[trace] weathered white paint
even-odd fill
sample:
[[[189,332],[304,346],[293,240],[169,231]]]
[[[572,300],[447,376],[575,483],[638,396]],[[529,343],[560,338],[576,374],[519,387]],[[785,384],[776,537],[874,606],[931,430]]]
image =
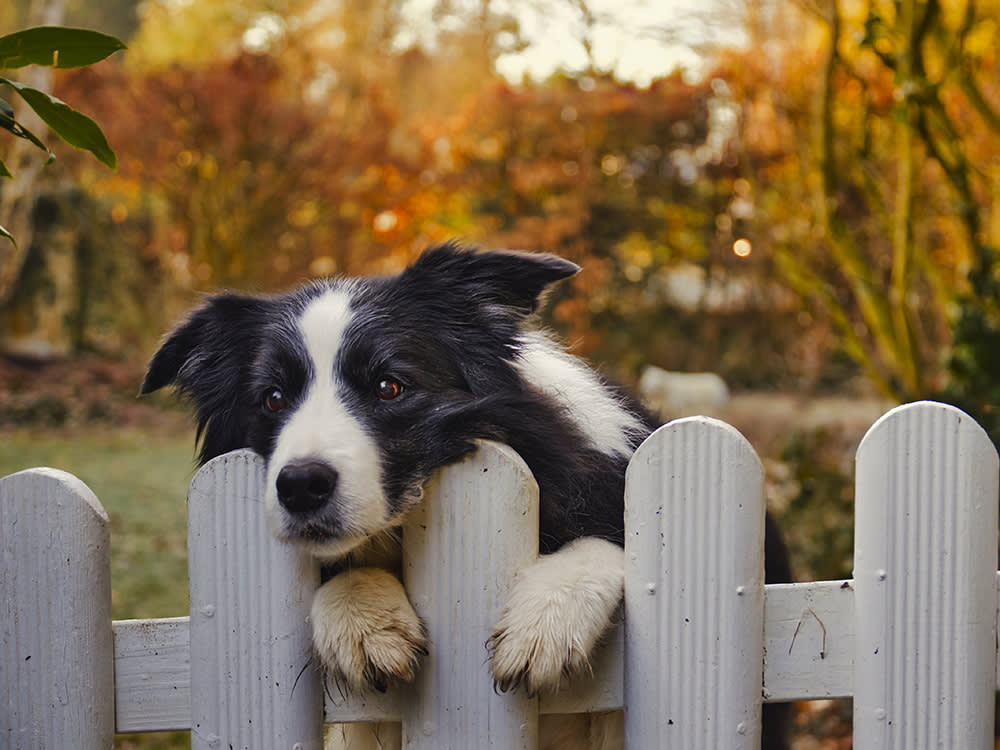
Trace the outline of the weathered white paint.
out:
[[[190,633],[188,616],[145,620],[122,620],[113,623],[115,657],[114,661],[115,699],[115,727],[118,732],[142,732],[152,725],[159,731],[189,729],[191,725],[190,676]]]
[[[883,416],[870,430],[858,448],[855,547],[856,624],[854,713],[855,749],[860,750],[909,750],[913,748],[992,748],[997,629],[996,594],[998,494],[997,453],[985,432],[967,414],[944,404],[919,403],[900,407]]]
[[[34,469],[0,479],[0,660],[0,745],[12,748],[111,748],[114,726],[111,699],[113,695],[109,518],[94,495],[77,477],[51,469]]]
[[[414,683],[402,689],[403,747],[412,750],[437,750],[441,748],[503,748],[513,750],[537,749],[537,702],[520,691],[505,694],[494,691],[484,646],[498,620],[517,571],[534,562],[538,552],[537,536],[538,520],[537,487],[523,460],[507,446],[491,445],[456,465],[443,469],[430,483],[423,503],[409,514],[404,530],[404,582],[412,603],[429,630],[429,652]]]
[[[765,624],[764,697],[766,702],[838,698],[852,696],[854,681],[854,593],[852,580],[770,585],[765,587]]]
[[[639,447],[629,466],[626,487],[625,548],[626,553],[624,686],[626,747],[648,747],[655,737],[660,746],[700,750],[759,748],[761,732],[764,586],[763,581],[764,488],[762,464],[748,442],[733,427],[709,418],[680,419],[660,428]]]
[[[247,450],[216,458],[200,470],[191,484],[188,500],[189,523],[191,712],[192,750],[216,750],[220,748],[296,748],[300,750],[322,750],[322,692],[320,676],[312,663],[309,614],[312,596],[319,583],[318,564],[299,549],[276,540],[269,531],[262,490],[265,472],[264,461]]]
[[[852,581],[828,581],[765,586],[765,653],[764,686],[765,702],[850,697],[853,693],[854,630],[854,594]],[[116,698],[119,719],[118,732],[155,731],[190,728],[190,679],[186,668],[189,659],[187,618],[115,622]],[[615,626],[592,660],[593,676],[580,679],[554,695],[541,695],[538,706],[540,714],[597,712],[623,708],[623,627]],[[325,715],[327,722],[359,722],[400,721],[400,691],[390,690],[384,694],[345,697],[335,693],[326,695]],[[139,627],[144,631],[141,639],[128,636],[120,643],[119,632]],[[996,608],[1000,613],[1000,573],[996,573]],[[165,649],[176,654],[174,662],[160,659]],[[820,656],[825,631],[825,651]],[[994,688],[1000,690],[1000,676]]]
[[[762,697],[766,701],[856,696],[856,748],[985,747],[993,719],[993,690],[999,687],[996,629],[1000,584],[996,569],[997,455],[979,428],[962,412],[936,404],[915,404],[893,411],[874,426],[858,453],[858,562],[855,580],[761,586],[763,623],[757,627],[755,584],[738,573],[756,570],[756,545],[712,515],[733,501],[755,535],[758,527],[759,467],[742,438],[722,423],[700,418],[673,423],[641,448],[630,472],[629,527],[643,527],[667,580],[649,580],[648,569],[630,583],[626,623],[651,650],[625,652],[624,626],[617,626],[592,660],[595,674],[537,702],[541,714],[619,709],[649,669],[635,662],[660,660],[676,646],[662,631],[673,626],[644,616],[641,608],[665,595],[670,601],[659,616],[688,636],[675,618],[685,610],[713,612],[690,598],[715,596],[719,622],[704,629],[687,664],[663,673],[663,695],[648,700],[667,709],[683,689],[724,698],[709,708],[731,716],[743,711],[752,723]],[[258,458],[238,452],[210,464],[196,478],[192,491],[191,570],[218,573],[218,583],[193,583],[192,618],[114,622],[113,661],[109,610],[107,520],[91,493],[74,478],[47,469],[0,479],[0,592],[8,608],[0,622],[0,727],[3,746],[107,748],[111,732],[175,729],[211,721],[222,748],[224,730],[235,746],[292,747],[287,726],[317,731],[321,700],[315,675],[305,672],[290,696],[262,689],[264,675],[298,675],[309,639],[303,620],[315,582],[315,568],[272,539],[262,516],[263,470]],[[425,517],[413,517],[406,536],[409,595],[432,629],[432,647],[419,684],[371,696],[326,695],[326,722],[409,720],[415,748],[429,730],[428,747],[484,747],[483,722],[449,722],[459,701],[518,739],[499,741],[501,747],[531,746],[534,704],[520,696],[493,696],[484,644],[510,575],[533,554],[535,534],[519,524],[519,511],[533,524],[532,483],[508,449],[488,443],[464,464],[447,469],[428,490]],[[647,517],[635,508],[637,488],[659,476],[648,489],[674,514],[663,530],[689,529],[666,548],[648,533],[661,517]],[[738,659],[755,655],[743,678],[756,674],[756,695],[719,684]],[[277,740],[258,741],[242,733],[249,723],[272,726]],[[751,606],[727,615],[736,578]],[[49,653],[59,643],[58,659],[34,665],[36,645]],[[631,541],[626,563],[637,568],[647,554]],[[631,747],[658,747],[658,736],[632,735]],[[64,554],[81,561],[93,552],[94,562],[65,567]],[[703,571],[693,555],[699,547],[712,562]],[[200,726],[194,747],[212,746]],[[453,690],[444,676],[450,668],[460,671]],[[44,739],[21,742],[27,730]],[[875,521],[890,537],[865,526]],[[879,659],[868,658],[879,638]]]

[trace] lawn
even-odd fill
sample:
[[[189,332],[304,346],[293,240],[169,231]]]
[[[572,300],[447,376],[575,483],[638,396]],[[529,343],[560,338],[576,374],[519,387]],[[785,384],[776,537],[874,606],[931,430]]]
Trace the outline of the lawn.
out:
[[[188,614],[186,527],[186,490],[195,466],[192,434],[163,434],[135,429],[83,428],[72,433],[37,430],[0,430],[0,477],[31,467],[48,466],[74,473],[94,491],[111,518],[112,610],[115,619],[179,616]],[[120,736],[115,745],[120,750],[172,750],[189,746],[186,733]]]

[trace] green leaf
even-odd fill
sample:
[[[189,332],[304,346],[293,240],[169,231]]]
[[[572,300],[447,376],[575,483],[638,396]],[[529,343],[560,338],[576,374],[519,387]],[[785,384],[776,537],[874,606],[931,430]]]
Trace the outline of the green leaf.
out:
[[[0,237],[8,239],[12,243],[14,244],[15,248],[18,246],[13,236],[2,226],[0,226]]]
[[[0,78],[0,82],[12,87],[59,137],[76,148],[90,152],[101,162],[113,169],[116,165],[116,157],[101,129],[92,119],[73,109],[60,100],[35,88],[8,79]]]
[[[13,176],[2,160],[0,160],[0,177],[8,178],[12,178]]]
[[[27,29],[0,37],[0,69],[12,69],[32,64],[62,68],[80,67],[95,63],[126,47],[118,38],[92,30],[52,26],[41,26]]]
[[[15,120],[13,116],[13,111],[6,102],[0,99],[0,129],[4,129],[16,136],[27,140],[40,149],[46,152],[48,156],[48,163],[54,160],[55,156],[40,139],[22,125]]]

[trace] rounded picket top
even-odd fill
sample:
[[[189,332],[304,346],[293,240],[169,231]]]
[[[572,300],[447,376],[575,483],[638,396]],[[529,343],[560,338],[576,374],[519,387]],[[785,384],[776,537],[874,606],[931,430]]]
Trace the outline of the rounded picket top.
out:
[[[240,448],[215,457],[199,467],[195,473],[191,483],[193,485],[199,482],[199,477],[213,476],[227,466],[239,466],[248,467],[255,482],[263,480],[263,473],[266,469],[266,461],[254,451],[248,448]]]
[[[656,430],[637,450],[627,471],[625,526],[626,577],[625,588],[625,734],[627,747],[672,746],[701,750],[720,747],[750,749],[759,747],[762,715],[764,574],[763,569],[765,503],[762,464],[744,435],[726,423],[703,416],[675,420]]]
[[[482,492],[480,485],[480,474],[488,474],[491,481],[499,483],[496,493],[506,493],[510,496],[507,510],[496,509],[505,516],[510,510],[512,502],[518,508],[517,513],[530,512],[531,506],[537,503],[537,485],[529,468],[522,457],[508,445],[488,440],[475,440],[476,450],[457,463],[439,468],[427,483],[425,493],[433,487],[449,493]],[[413,512],[419,512],[419,507]]]
[[[866,445],[881,440],[885,433],[895,430],[927,429],[935,425],[948,425],[964,438],[980,444],[981,448],[995,456],[997,452],[985,430],[976,420],[963,410],[953,405],[929,400],[922,400],[897,406],[882,415],[867,431],[856,451],[856,457],[860,457],[866,450]]]
[[[38,467],[17,472],[0,479],[0,491],[7,487],[9,496],[33,497],[36,503],[46,504],[45,513],[53,507],[65,507],[62,503],[69,503],[69,507],[78,508],[76,520],[103,526],[109,525],[109,517],[99,500],[87,484],[74,475],[62,470],[46,467]]]
[[[537,747],[537,701],[520,690],[504,693],[494,689],[485,645],[498,621],[517,572],[536,560],[538,549],[538,487],[524,460],[509,446],[489,441],[477,441],[478,449],[459,462],[440,468],[426,484],[423,501],[409,512],[403,524],[403,575],[408,596],[427,627],[430,646],[414,682],[403,689],[403,745],[418,750],[452,747],[498,747],[527,750]]]
[[[236,747],[300,747],[306,750],[322,748],[322,684],[313,664],[309,612],[314,592],[319,584],[319,564],[304,550],[276,539],[270,531],[264,502],[266,461],[250,450],[239,450],[215,458],[200,469],[191,482],[188,499],[188,548],[190,576],[190,595],[192,748]]]
[[[111,621],[110,550],[110,519],[93,492],[80,479],[59,470],[43,468],[23,471],[0,480],[0,597],[6,602],[7,614],[0,622],[0,693],[8,697],[7,711],[0,712],[0,733],[16,746],[63,747],[110,747],[114,737],[113,686],[113,646]]]
[[[705,416],[692,416],[673,420],[661,426],[649,435],[636,450],[629,465],[627,474],[638,470],[634,467],[656,463],[664,454],[664,446],[669,444],[672,450],[679,450],[690,456],[699,456],[700,460],[704,461],[703,447],[717,448],[726,451],[727,458],[734,458],[756,468],[763,477],[763,469],[758,455],[746,437],[733,426],[721,420]]]
[[[920,747],[992,748],[994,715],[993,692],[996,680],[996,595],[998,492],[998,454],[986,433],[968,414],[950,405],[924,401],[893,408],[872,426],[858,447],[855,510],[855,748],[913,748],[909,727],[921,725],[928,730]]]

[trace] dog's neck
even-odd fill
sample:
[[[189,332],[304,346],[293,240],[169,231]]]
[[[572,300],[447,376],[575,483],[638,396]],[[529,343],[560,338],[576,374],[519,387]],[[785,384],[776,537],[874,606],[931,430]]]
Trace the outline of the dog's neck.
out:
[[[402,570],[402,552],[400,542],[400,530],[397,526],[385,530],[373,536],[341,558],[323,565],[323,579],[325,580],[340,572],[351,568],[368,567],[378,567],[389,571],[401,576]]]

